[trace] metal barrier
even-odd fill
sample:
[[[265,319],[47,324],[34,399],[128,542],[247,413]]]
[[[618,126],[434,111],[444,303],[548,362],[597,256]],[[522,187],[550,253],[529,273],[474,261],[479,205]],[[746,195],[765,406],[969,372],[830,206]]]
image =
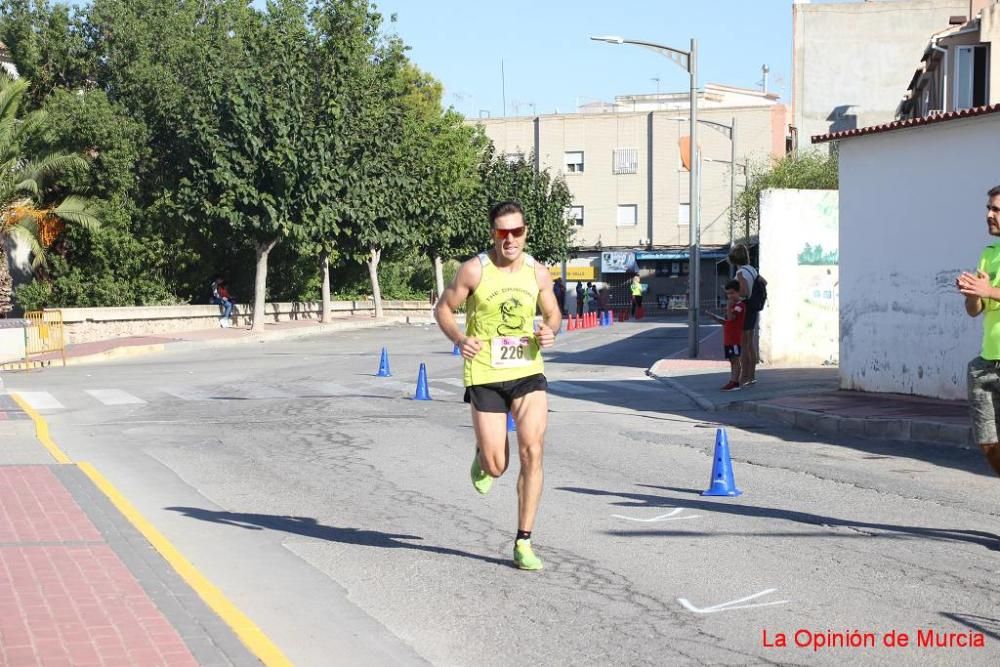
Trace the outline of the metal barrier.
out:
[[[34,361],[40,365],[48,365],[54,356],[54,352],[59,352],[62,360],[62,366],[66,366],[65,341],[62,311],[58,309],[41,311],[29,311],[24,314],[24,318],[29,323],[24,327],[25,349],[25,368],[31,367],[33,356],[40,357]]]

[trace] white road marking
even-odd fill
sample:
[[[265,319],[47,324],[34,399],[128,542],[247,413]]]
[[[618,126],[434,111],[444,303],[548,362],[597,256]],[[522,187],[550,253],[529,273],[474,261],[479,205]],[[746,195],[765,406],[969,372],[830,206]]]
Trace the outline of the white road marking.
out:
[[[459,378],[443,378],[435,381],[459,387],[464,389],[464,381]]]
[[[775,592],[777,589],[772,588],[743,598],[711,606],[701,609],[694,606],[686,599],[682,598],[678,598],[678,602],[684,607],[690,611],[701,614],[716,613],[721,611],[725,611],[748,608],[769,606],[788,603],[788,600],[784,600],[761,603],[749,604],[745,605],[741,603]]]
[[[84,391],[105,405],[114,406],[112,405],[147,404],[144,400],[126,392],[118,389],[95,389]]]
[[[11,393],[15,393],[19,396],[34,409],[39,410],[47,410],[64,409],[64,406],[48,392],[24,392],[19,391]]]
[[[642,522],[659,522],[673,520],[685,520],[689,519],[700,518],[701,515],[693,515],[678,517],[676,515],[682,512],[684,508],[676,508],[668,513],[651,518],[646,519],[642,518],[631,517],[620,515],[611,515],[612,517],[631,521]]]

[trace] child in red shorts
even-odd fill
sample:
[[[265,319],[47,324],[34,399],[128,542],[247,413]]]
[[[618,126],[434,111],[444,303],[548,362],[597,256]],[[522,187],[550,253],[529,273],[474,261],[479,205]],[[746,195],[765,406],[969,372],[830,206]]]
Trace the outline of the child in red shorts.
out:
[[[725,286],[727,304],[725,317],[711,312],[707,314],[717,321],[723,324],[723,341],[725,357],[731,362],[731,374],[730,381],[722,387],[723,391],[740,390],[740,361],[742,332],[746,310],[746,303],[741,300],[739,290],[739,282],[735,280],[729,280]]]

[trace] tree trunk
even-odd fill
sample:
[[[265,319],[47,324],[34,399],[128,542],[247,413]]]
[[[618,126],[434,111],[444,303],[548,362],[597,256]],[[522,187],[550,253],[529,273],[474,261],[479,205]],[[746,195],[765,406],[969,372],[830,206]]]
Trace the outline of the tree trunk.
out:
[[[375,307],[375,318],[380,320],[383,316],[383,310],[377,270],[380,261],[381,251],[373,248],[371,251],[370,259],[367,263],[372,287],[372,291]]]
[[[330,253],[324,250],[321,254],[321,268],[322,280],[321,297],[322,301],[321,322],[326,323],[330,323],[332,318],[332,309],[330,289],[329,259]]]
[[[10,313],[13,308],[13,291],[12,278],[9,267],[6,243],[0,239],[0,317],[5,317]]]
[[[267,272],[267,262],[269,253],[277,243],[277,240],[269,242],[256,244],[256,268],[253,313],[251,331],[255,333],[262,331],[265,324],[265,299]]]
[[[435,275],[436,293],[437,298],[440,298],[443,293],[445,287],[444,283],[443,268],[443,263],[439,255],[435,255],[433,258],[434,271]]]

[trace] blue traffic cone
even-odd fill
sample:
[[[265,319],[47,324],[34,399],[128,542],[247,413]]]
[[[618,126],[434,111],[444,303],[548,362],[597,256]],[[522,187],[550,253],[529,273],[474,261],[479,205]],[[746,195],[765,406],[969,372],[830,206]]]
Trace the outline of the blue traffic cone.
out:
[[[736,488],[727,437],[725,429],[719,428],[717,432],[712,471],[711,487],[700,494],[704,496],[737,496],[742,495],[742,491]]]
[[[421,363],[419,369],[416,391],[414,396],[414,400],[432,400],[428,388],[426,367],[424,363]]]
[[[391,377],[391,374],[387,350],[384,346],[381,351],[381,356],[378,371],[376,375],[378,377]]]
[[[461,356],[461,353],[460,346],[456,343],[453,348],[452,355],[455,356]]]
[[[507,412],[507,432],[516,432],[516,425],[511,413]]]

